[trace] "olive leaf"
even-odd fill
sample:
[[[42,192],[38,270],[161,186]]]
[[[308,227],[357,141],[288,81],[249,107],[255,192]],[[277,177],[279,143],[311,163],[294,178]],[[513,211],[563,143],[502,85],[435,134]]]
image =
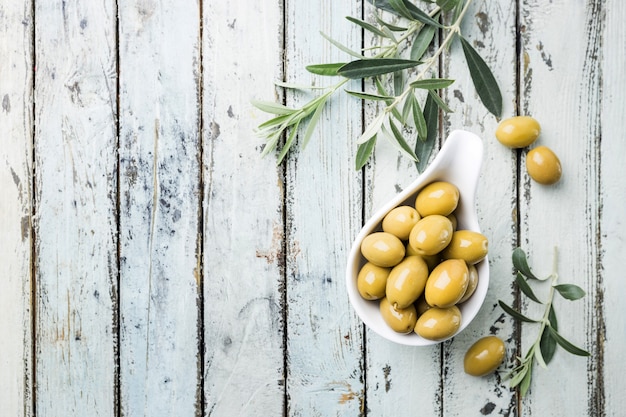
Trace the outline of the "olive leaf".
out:
[[[384,32],[371,24],[360,19],[355,18],[350,16],[346,16],[346,19],[351,22],[363,28],[364,29],[381,37],[386,38],[389,36]]]
[[[526,277],[538,280],[539,279],[532,272],[528,264],[525,252],[521,248],[517,247],[513,252],[512,257],[512,261],[514,266],[516,270],[522,273]]]
[[[549,327],[550,332],[552,337],[556,340],[557,343],[567,351],[575,355],[582,356],[590,356],[590,353],[574,345],[570,342],[564,338],[553,328]]]
[[[500,299],[498,302],[501,308],[507,313],[513,317],[519,320],[525,322],[536,323],[539,321],[531,319],[514,309],[502,301]]]
[[[338,69],[345,65],[345,63],[328,63],[326,64],[319,64],[309,65],[304,68],[309,72],[317,75],[330,76],[338,76]]]
[[[446,88],[455,82],[453,80],[449,79],[429,78],[431,79],[424,79],[415,81],[409,84],[413,87],[416,88],[432,90]]]
[[[327,35],[323,32],[320,32],[321,36],[325,38],[326,40],[339,49],[347,54],[357,58],[362,58],[362,54],[353,50],[349,48]]]
[[[445,11],[449,11],[453,9],[458,5],[459,1],[460,0],[437,0],[436,2],[439,7],[441,7],[441,9]]]
[[[427,141],[428,137],[428,125],[424,113],[420,107],[419,103],[417,99],[414,94],[410,94],[409,98],[412,104],[411,108],[413,116],[413,120],[417,131],[418,137],[422,142]],[[431,116],[432,127],[436,125],[437,121],[433,121]],[[434,144],[434,138],[430,142]],[[430,129],[432,130],[436,133],[435,129]],[[435,118],[437,115],[435,112]]]
[[[499,87],[495,78],[489,67],[482,58],[466,39],[460,36],[461,45],[467,62],[471,77],[479,97],[487,109],[496,117],[500,117],[502,110],[502,96]]]
[[[566,299],[571,300],[576,300],[581,298],[586,295],[585,291],[580,287],[573,284],[560,284],[553,287],[558,291],[560,295]]]
[[[541,304],[541,301],[537,298],[532,289],[524,277],[519,271],[516,275],[515,281],[518,286],[523,293],[529,298],[534,301]]]
[[[338,69],[338,74],[350,79],[357,79],[364,78],[391,73],[401,70],[414,67],[420,64],[422,62],[412,60],[388,58],[381,58],[379,59],[362,59],[349,62]]]
[[[556,350],[557,345],[556,340],[552,337],[550,332],[544,329],[541,336],[540,345],[541,352],[543,357],[546,364],[549,364],[553,357]],[[551,304],[548,316],[549,326],[558,331],[558,325],[555,311],[553,306]]]
[[[428,90],[429,97],[430,96],[433,100],[435,104],[445,112],[448,113],[453,113],[452,109],[444,102],[436,92],[432,90]]]
[[[259,109],[267,113],[278,115],[288,115],[293,114],[296,110],[285,106],[279,103],[263,101],[256,100],[252,100],[251,103],[252,104]]]
[[[426,125],[426,136],[420,136],[415,145],[415,153],[420,156],[420,160],[416,164],[417,172],[423,172],[427,165],[428,161],[436,142],[439,118],[439,109],[429,94],[426,100],[421,118],[419,112],[419,105],[415,105],[413,108],[415,122],[417,127],[418,126],[423,123]],[[418,133],[425,128],[423,126],[418,128]]]
[[[365,142],[358,145],[356,157],[355,162],[355,167],[357,171],[363,168],[369,159],[374,149],[376,143],[377,135],[375,135]]]
[[[437,29],[435,26],[424,26],[417,34],[414,39],[412,45],[410,54],[410,58],[414,60],[420,60],[428,49],[429,46],[432,42]]]
[[[382,19],[377,15],[375,17],[377,22],[382,26],[387,28],[392,31],[399,32],[408,30],[408,28],[395,25],[385,21]]]
[[[386,95],[382,95],[364,92],[361,92],[349,90],[344,90],[349,94],[359,98],[368,100],[383,101],[392,100],[395,98],[394,97]]]

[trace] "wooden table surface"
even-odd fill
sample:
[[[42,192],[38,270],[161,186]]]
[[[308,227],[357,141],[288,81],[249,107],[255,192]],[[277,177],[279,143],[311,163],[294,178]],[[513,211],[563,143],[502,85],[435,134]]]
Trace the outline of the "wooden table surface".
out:
[[[494,133],[499,121],[479,103],[458,43],[445,54],[438,72],[457,81],[441,94],[454,112],[441,116],[440,140],[452,129],[463,128],[483,138],[485,151],[476,203],[481,227],[490,242],[490,286],[483,309],[467,330],[444,344],[418,348],[392,344],[365,328],[349,305],[344,279],[348,250],[365,219],[417,177],[413,163],[382,140],[365,170],[355,172],[356,139],[375,114],[375,107],[340,92],[330,101],[306,150],[291,153],[284,165],[276,166],[276,154],[261,159],[262,142],[252,130],[268,117],[250,104],[251,99],[278,100],[295,107],[311,95],[274,86],[274,79],[307,84],[326,82],[303,69],[308,64],[351,59],[321,37],[319,30],[356,49],[374,41],[343,17],[354,16],[373,21],[374,7],[363,1],[308,1],[2,0],[0,7],[0,233],[0,417],[145,416],[625,416],[626,283],[620,265],[626,252],[625,207],[626,198],[624,121],[626,116],[626,4],[619,0],[473,1],[461,30],[493,70],[503,94],[503,117],[532,114],[544,128],[537,143],[553,148],[563,162],[563,179],[555,186],[540,186],[530,180],[523,167],[527,150],[513,151],[497,143]],[[521,399],[503,378],[535,338],[537,328],[516,323],[497,305],[497,300],[520,305],[528,315],[538,315],[542,308],[521,298],[514,281],[511,252],[518,245],[525,249],[536,272],[550,273],[553,247],[558,246],[561,281],[580,285],[588,295],[579,301],[556,300],[560,333],[592,354],[587,359],[558,350],[547,370],[536,366],[529,394]],[[462,370],[463,353],[474,340],[493,333],[506,342],[507,359],[495,374],[477,379]]]

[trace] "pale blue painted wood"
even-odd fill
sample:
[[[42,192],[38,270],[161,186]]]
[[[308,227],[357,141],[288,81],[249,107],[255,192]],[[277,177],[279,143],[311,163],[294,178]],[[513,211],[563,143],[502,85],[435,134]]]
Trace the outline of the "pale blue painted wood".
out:
[[[595,323],[598,312],[596,301],[598,289],[595,278],[599,272],[599,250],[598,243],[600,203],[598,198],[600,182],[599,135],[601,131],[599,107],[601,39],[602,15],[598,13],[601,2],[594,1],[586,3],[522,3],[521,23],[525,29],[521,41],[522,66],[520,75],[521,111],[535,117],[542,125],[542,134],[534,146],[546,145],[560,157],[563,170],[562,180],[554,186],[542,186],[529,179],[523,168],[520,184],[520,239],[539,274],[545,276],[552,272],[552,248],[558,245],[560,282],[580,285],[588,293],[584,299],[572,302],[557,296],[554,304],[559,322],[559,332],[573,343],[590,351],[592,355],[589,359],[573,356],[559,348],[547,371],[536,368],[530,392],[521,405],[520,415],[536,415],[550,410],[555,415],[565,416],[582,414],[595,415],[601,413],[593,403],[598,388],[593,361],[600,349]],[[523,325],[521,336],[524,352],[535,339],[537,328]],[[528,315],[539,316],[544,308],[531,302],[527,307]],[[545,297],[546,287],[537,294]]]
[[[600,374],[594,384],[603,383],[603,391],[597,400],[596,406],[598,410],[605,409],[607,416],[619,416],[626,407],[626,399],[623,394],[624,378],[626,371],[626,363],[623,359],[623,351],[626,344],[626,308],[622,298],[626,292],[626,281],[622,278],[624,252],[626,254],[626,231],[623,215],[623,205],[626,200],[626,188],[624,184],[623,163],[626,152],[626,141],[624,141],[624,116],[626,112],[626,103],[621,92],[626,91],[626,80],[623,75],[623,70],[626,66],[626,57],[624,53],[626,34],[622,16],[626,16],[626,4],[618,1],[607,1],[603,7],[603,15],[605,22],[602,34],[602,91],[600,107],[601,141],[599,145],[600,167],[600,208],[601,220],[599,225],[600,251],[601,261],[599,274],[591,277],[590,284],[599,284],[595,308],[602,313],[602,320],[597,314],[590,319],[594,330],[601,333],[599,339],[603,344],[597,348],[596,355],[603,356],[593,358],[591,370]]]
[[[262,140],[253,134],[254,127],[267,119],[268,115],[254,108],[249,101],[280,99],[280,92],[274,86],[274,81],[282,78],[283,12],[279,1],[243,2],[221,2],[205,1],[203,5],[203,152],[202,156],[203,172],[204,254],[203,258],[204,332],[204,374],[205,416],[281,416],[285,406],[284,356],[284,240],[283,211],[285,206],[282,168],[276,167],[276,158],[271,155],[261,159]]]
[[[131,1],[119,1],[119,129],[120,177],[119,191],[120,229],[120,338],[119,342],[120,384],[120,402],[124,415],[135,416],[195,415],[201,404],[200,385],[202,373],[200,327],[201,314],[200,293],[200,133],[200,38],[199,6],[183,7],[172,2]]]
[[[115,302],[117,271],[116,201],[116,178],[117,158],[115,120],[116,114],[116,46],[114,1],[89,2],[63,1],[36,2],[35,7],[36,22],[35,39],[35,191],[35,272],[36,345],[35,404],[37,416],[113,416],[115,412],[115,372],[116,356]]]
[[[363,351],[362,326],[349,305],[344,277],[349,248],[361,225],[361,174],[354,171],[355,142],[361,132],[361,102],[339,91],[327,106],[306,149],[290,156],[286,176],[286,263],[287,273],[286,292],[287,338],[286,349],[288,414],[295,416],[359,415],[364,406]],[[345,45],[358,49],[361,44],[361,31],[347,21],[344,16],[360,16],[360,3],[322,1],[318,2],[287,2],[285,79],[298,84],[332,85],[336,80],[313,76],[304,69],[306,65],[325,62],[340,62],[351,58],[320,37],[320,30]],[[288,106],[300,106],[312,97],[310,93],[288,92],[287,99]],[[359,81],[346,85],[352,89],[359,88]]]
[[[32,403],[33,377],[31,317],[32,309],[30,292],[32,280],[31,262],[32,226],[32,179],[33,90],[33,63],[31,3],[20,0],[2,2],[0,6],[0,103],[0,124],[3,132],[0,149],[0,189],[2,193],[0,200],[0,234],[2,241],[0,245],[0,262],[2,266],[0,300],[0,414],[19,417],[32,415]]]

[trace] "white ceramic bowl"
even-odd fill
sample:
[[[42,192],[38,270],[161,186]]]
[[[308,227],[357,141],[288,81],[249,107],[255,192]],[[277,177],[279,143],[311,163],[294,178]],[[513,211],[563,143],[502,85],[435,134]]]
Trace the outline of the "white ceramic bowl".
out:
[[[366,261],[360,250],[361,242],[370,233],[383,230],[380,225],[385,215],[392,209],[400,205],[414,205],[417,192],[426,185],[434,181],[448,181],[457,186],[460,193],[459,205],[455,211],[458,223],[457,229],[467,229],[480,232],[475,206],[475,192],[477,187],[482,161],[483,147],[482,140],[474,134],[466,131],[454,130],[448,137],[436,157],[422,174],[408,187],[376,212],[366,223],[354,241],[348,259],[346,277],[348,294],[351,304],[364,323],[371,329],[384,338],[400,344],[416,346],[424,346],[443,342],[425,339],[415,333],[403,334],[393,331],[384,321],[379,311],[379,301],[367,301],[361,297],[357,288],[357,274]],[[473,295],[465,302],[459,305],[462,317],[461,324],[458,330],[452,337],[465,329],[476,316],[484,301],[489,283],[489,268],[488,259],[486,258],[476,265],[479,277],[478,285]]]

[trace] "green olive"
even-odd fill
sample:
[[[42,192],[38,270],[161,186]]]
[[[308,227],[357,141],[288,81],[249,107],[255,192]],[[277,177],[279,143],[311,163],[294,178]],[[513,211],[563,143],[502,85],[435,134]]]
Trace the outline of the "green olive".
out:
[[[357,277],[357,288],[362,297],[367,300],[376,300],[385,296],[386,285],[390,270],[389,268],[384,268],[376,265],[368,261],[361,269]]]
[[[449,259],[439,264],[430,274],[427,281],[425,289],[425,299],[429,305],[443,308],[452,306],[459,302],[465,293],[467,289],[469,281],[469,272],[466,262],[460,259]]]
[[[440,261],[440,257],[438,254],[430,255],[422,255],[418,254],[416,250],[408,243],[407,243],[405,247],[406,252],[406,256],[421,256],[426,263],[430,272],[437,265],[438,265]]]
[[[404,240],[408,239],[410,232],[413,227],[419,220],[420,216],[415,208],[408,206],[400,206],[391,210],[383,219],[382,224],[383,231],[390,233],[398,237],[399,239]]]
[[[457,207],[459,199],[459,191],[457,187],[450,183],[442,181],[438,181],[429,184],[420,191],[416,197],[415,206],[419,214],[424,217],[430,215],[436,214],[446,216],[452,213]]]
[[[424,295],[422,294],[415,303],[416,310],[419,318],[423,313],[432,308],[426,301]]]
[[[467,351],[464,358],[464,369],[467,374],[475,376],[481,376],[486,375],[492,372],[503,362],[505,355],[505,347],[502,340],[495,336],[486,336],[475,342]]]
[[[446,217],[442,215],[428,215],[417,222],[411,231],[409,238],[409,243],[418,254],[423,255],[435,255],[444,249],[449,243],[452,237],[453,231],[451,221]]]
[[[458,230],[453,233],[450,243],[443,251],[441,255],[445,259],[463,259],[469,264],[476,264],[485,258],[488,252],[488,239],[481,233],[469,230]]]
[[[400,309],[395,307],[390,303],[386,297],[380,300],[379,309],[384,321],[395,331],[399,333],[410,333],[414,329],[417,319],[416,307],[412,304],[406,308]]]
[[[533,143],[539,136],[541,129],[537,120],[529,116],[516,116],[503,120],[496,129],[495,135],[498,141],[504,145],[511,148],[523,148]]]
[[[533,180],[541,184],[548,185],[553,184],[559,181],[562,174],[562,170],[560,161],[556,154],[549,148],[545,146],[539,146],[529,151],[526,156],[526,168],[528,173]]]
[[[453,230],[456,230],[458,225],[458,222],[455,214],[453,213],[450,214],[446,216],[452,223]]]
[[[386,282],[386,297],[389,302],[397,308],[406,308],[417,300],[418,297],[423,293],[429,273],[427,263],[419,256],[409,256],[393,268],[390,273]]]
[[[476,289],[478,284],[478,273],[477,268],[473,265],[468,265],[469,279],[468,286],[465,293],[461,299],[458,303],[462,303],[468,300],[472,296]]]
[[[432,307],[423,313],[418,319],[415,326],[415,332],[423,338],[431,340],[439,340],[447,338],[455,334],[459,328],[461,323],[461,311],[455,306],[446,308]]]
[[[403,244],[400,239],[392,234],[384,232],[374,232],[363,239],[361,246],[361,251],[364,257],[370,262],[378,266],[385,267],[391,267],[396,265],[405,257],[405,249]]]

